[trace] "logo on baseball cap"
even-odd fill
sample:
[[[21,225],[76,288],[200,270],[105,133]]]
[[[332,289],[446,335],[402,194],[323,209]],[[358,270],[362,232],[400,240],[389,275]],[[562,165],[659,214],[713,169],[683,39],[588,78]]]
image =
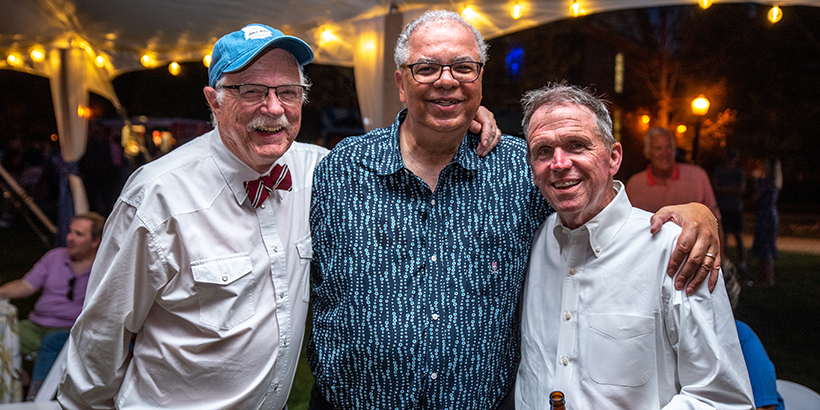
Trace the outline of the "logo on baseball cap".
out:
[[[313,60],[314,56],[313,51],[307,43],[296,37],[285,35],[280,31],[262,24],[251,24],[237,31],[224,36],[217,41],[213,48],[209,70],[209,84],[212,88],[218,79],[225,73],[235,72],[242,69],[264,50],[268,48],[282,48],[294,56],[300,66],[304,66]]]

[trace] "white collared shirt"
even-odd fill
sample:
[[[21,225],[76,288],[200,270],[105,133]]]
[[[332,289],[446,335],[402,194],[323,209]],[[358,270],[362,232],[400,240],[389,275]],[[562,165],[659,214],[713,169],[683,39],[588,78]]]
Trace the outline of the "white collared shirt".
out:
[[[251,206],[242,183],[260,176],[227,150],[215,129],[136,171],[128,181],[106,225],[88,287],[86,304],[71,333],[66,374],[58,399],[65,408],[109,408],[282,409],[286,403],[301,348],[309,297],[309,268],[312,252],[308,217],[314,168],[328,151],[318,146],[295,143],[276,163],[289,165],[293,182],[292,192],[275,190],[258,209]],[[133,335],[133,358],[128,354]]]
[[[549,393],[557,389],[565,393],[568,410],[616,408],[652,409],[750,409],[754,407],[748,376],[739,344],[732,312],[722,279],[712,294],[702,285],[692,297],[674,289],[673,280],[665,272],[675,242],[680,232],[679,226],[667,222],[655,236],[649,233],[651,214],[631,206],[621,182],[615,181],[616,196],[606,208],[584,225],[573,230],[563,226],[557,214],[551,215],[538,230],[534,239],[522,308],[522,357],[517,376],[515,397],[517,410],[540,410],[549,408]]]

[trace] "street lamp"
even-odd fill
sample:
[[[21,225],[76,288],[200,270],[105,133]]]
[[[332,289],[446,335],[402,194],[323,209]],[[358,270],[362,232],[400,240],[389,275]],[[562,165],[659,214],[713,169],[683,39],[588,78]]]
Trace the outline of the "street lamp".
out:
[[[692,113],[698,117],[695,124],[695,134],[692,151],[692,161],[696,163],[699,144],[700,131],[703,120],[703,116],[707,114],[710,106],[709,100],[702,94],[701,94],[691,102]]]

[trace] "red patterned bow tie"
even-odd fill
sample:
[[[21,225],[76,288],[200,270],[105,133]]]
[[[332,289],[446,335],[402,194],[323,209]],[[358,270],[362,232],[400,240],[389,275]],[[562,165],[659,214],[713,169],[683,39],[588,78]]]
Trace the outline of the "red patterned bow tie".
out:
[[[264,202],[273,189],[277,189],[290,191],[292,187],[291,175],[287,165],[280,165],[276,164],[269,175],[263,176],[255,180],[244,182],[245,191],[254,208],[258,207]]]

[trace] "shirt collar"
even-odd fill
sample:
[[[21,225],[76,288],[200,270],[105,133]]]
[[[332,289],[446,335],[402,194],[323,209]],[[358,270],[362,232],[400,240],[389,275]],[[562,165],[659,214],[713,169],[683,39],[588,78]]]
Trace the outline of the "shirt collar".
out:
[[[627,196],[622,182],[618,181],[613,181],[613,188],[617,192],[615,198],[600,212],[589,221],[574,230],[564,226],[561,221],[560,215],[556,215],[553,233],[557,240],[557,244],[562,248],[571,242],[563,240],[567,235],[577,235],[582,233],[588,231],[589,246],[596,257],[600,256],[607,248],[609,244],[613,241],[616,234],[626,222],[632,211],[632,206]]]
[[[380,157],[372,156],[360,158],[362,165],[370,168],[378,175],[389,175],[400,171],[405,168],[401,155],[399,139],[401,123],[406,119],[407,113],[407,109],[405,108],[397,114],[396,119],[387,129],[387,138],[380,139],[376,143],[380,145],[369,152],[380,153]],[[479,139],[477,135],[470,132],[467,132],[454,157],[453,161],[465,169],[470,170],[477,170],[485,165],[476,152]]]
[[[217,166],[226,183],[229,187],[238,203],[241,206],[247,198],[243,182],[257,179],[263,175],[267,175],[278,162],[284,162],[283,158],[287,155],[287,152],[278,160],[264,173],[260,174],[248,166],[232,153],[224,144],[221,138],[217,127],[208,134],[210,149]]]
[[[650,164],[647,168],[647,186],[653,186],[657,184],[657,180],[653,172]],[[680,177],[680,167],[676,162],[673,166],[672,174],[671,175],[670,180],[678,180]]]

